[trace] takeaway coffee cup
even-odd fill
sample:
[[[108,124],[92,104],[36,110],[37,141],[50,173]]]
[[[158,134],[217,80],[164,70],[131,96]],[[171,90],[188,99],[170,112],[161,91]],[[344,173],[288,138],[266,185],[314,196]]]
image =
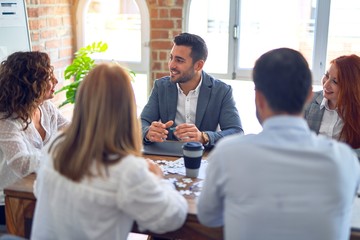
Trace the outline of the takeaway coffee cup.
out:
[[[198,176],[204,147],[203,146],[200,142],[187,142],[182,146],[183,150],[183,156],[186,173],[187,178],[188,177],[195,178]]]

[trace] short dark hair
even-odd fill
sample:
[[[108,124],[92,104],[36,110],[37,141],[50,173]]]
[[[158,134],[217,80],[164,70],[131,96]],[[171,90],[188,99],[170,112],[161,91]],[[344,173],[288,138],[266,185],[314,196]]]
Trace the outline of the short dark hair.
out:
[[[262,55],[256,62],[253,71],[253,80],[255,85],[255,89],[262,92],[268,102],[271,109],[275,112],[285,112],[291,114],[302,113],[307,97],[312,86],[312,76],[307,61],[298,51],[287,48],[278,48],[270,51]]]
[[[199,36],[194,34],[186,33],[181,33],[175,37],[173,42],[178,46],[187,46],[191,47],[192,50],[190,55],[193,60],[193,62],[195,62],[202,59],[202,60],[206,61],[208,55],[208,51],[207,46],[204,40]]]

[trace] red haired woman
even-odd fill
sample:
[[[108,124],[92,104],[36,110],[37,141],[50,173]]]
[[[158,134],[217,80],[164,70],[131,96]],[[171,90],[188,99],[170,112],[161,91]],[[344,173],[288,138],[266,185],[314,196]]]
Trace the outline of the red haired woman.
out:
[[[325,135],[347,143],[356,151],[360,158],[360,126],[359,122],[360,118],[360,57],[356,55],[349,55],[347,56],[341,56],[331,61],[330,67],[322,79],[323,90],[314,94],[313,101],[307,107],[305,111],[305,117],[311,129],[315,131],[316,133]]]

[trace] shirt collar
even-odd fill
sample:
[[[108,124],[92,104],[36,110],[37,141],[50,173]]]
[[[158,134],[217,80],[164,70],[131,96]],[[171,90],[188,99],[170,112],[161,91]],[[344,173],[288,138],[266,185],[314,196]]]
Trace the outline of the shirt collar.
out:
[[[289,128],[293,128],[298,129],[302,131],[310,131],[309,127],[307,123],[304,118],[298,116],[284,115],[276,115],[266,119],[263,123],[263,129],[272,129]]]
[[[320,109],[322,110],[324,108],[329,111],[333,111],[337,109],[335,109],[333,110],[329,108],[328,101],[329,100],[324,97],[322,100],[321,104],[320,105]]]
[[[199,91],[200,87],[202,83],[202,74],[199,82],[196,88],[195,89],[190,91],[190,92],[194,92],[196,95]],[[183,93],[182,89],[180,87],[179,83],[176,83],[177,88],[179,93]]]

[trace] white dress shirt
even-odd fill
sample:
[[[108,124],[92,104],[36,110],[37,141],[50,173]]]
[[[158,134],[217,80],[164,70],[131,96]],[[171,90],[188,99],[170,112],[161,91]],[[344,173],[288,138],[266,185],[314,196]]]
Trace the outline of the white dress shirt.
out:
[[[328,100],[325,98],[323,98],[320,108],[321,109],[325,108],[324,114],[322,120],[319,131],[319,134],[322,134],[331,138],[333,138],[339,140],[341,130],[342,130],[344,124],[343,121],[338,114],[337,109],[331,110],[328,105]]]
[[[38,168],[42,155],[41,150],[57,132],[60,129],[67,125],[70,122],[62,116],[54,104],[50,100],[46,100],[43,104],[39,106],[41,113],[41,124],[46,133],[44,141],[32,122],[24,132],[23,128],[24,126],[21,119],[17,119],[15,120],[11,118],[5,119],[0,119],[0,205],[4,205],[4,201],[3,188],[9,185],[19,179],[33,172]]]
[[[178,91],[177,112],[176,110],[175,124],[178,125],[184,123],[190,123],[195,124],[196,117],[197,103],[200,90],[200,88],[202,81],[202,77],[196,89],[189,91],[188,95],[185,95],[181,88],[180,87],[178,83],[177,85]]]
[[[183,196],[175,190],[173,185],[169,181],[162,180],[149,171],[147,162],[142,158],[129,155],[116,164],[108,166],[107,177],[84,178],[81,182],[74,182],[59,174],[53,167],[50,159],[41,167],[37,175],[35,195],[38,197],[34,217],[31,239],[42,240],[59,239],[111,239],[126,240],[135,220],[141,229],[161,233],[174,230],[182,226],[187,216],[187,202]]]
[[[266,120],[263,125],[263,131],[256,135],[233,135],[220,140],[210,154],[203,188],[197,205],[199,222],[209,226],[224,226],[225,239],[230,240],[246,239],[257,240],[267,239],[272,240],[317,240],[321,239],[332,240],[349,240],[352,204],[359,184],[360,170],[358,159],[350,147],[343,143],[311,132],[305,120],[299,117],[277,116]]]

